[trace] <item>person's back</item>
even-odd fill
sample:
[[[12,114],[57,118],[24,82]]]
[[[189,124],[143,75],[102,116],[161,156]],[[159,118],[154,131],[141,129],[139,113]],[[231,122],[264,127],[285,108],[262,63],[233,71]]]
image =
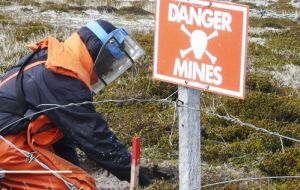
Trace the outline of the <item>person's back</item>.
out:
[[[17,65],[8,71],[2,76],[0,84],[0,98],[1,96],[0,102],[1,103],[1,101],[5,101],[7,99],[11,100],[17,103],[17,97],[16,78],[19,71],[21,67]],[[22,129],[26,128],[28,124],[28,120],[23,120],[16,124],[10,126],[10,123],[11,124],[20,119],[24,117],[19,114],[14,113],[14,109],[11,114],[11,112],[4,112],[3,108],[3,104],[0,105],[2,109],[0,113],[0,129],[1,135],[12,134],[18,134]],[[33,59],[30,59],[28,64],[31,65],[31,63],[36,63],[45,62],[47,58],[47,50],[42,50],[34,54]],[[32,81],[27,78],[32,78],[33,73],[32,70],[27,70],[29,71],[24,72],[24,76],[26,77],[22,83],[27,85]],[[23,88],[29,96],[26,96],[27,101],[33,105],[37,100],[29,93],[34,93],[27,88]],[[18,129],[14,129],[14,127],[20,128]],[[38,69],[41,70],[42,66]],[[35,74],[37,73],[39,72],[35,72]],[[35,78],[38,76],[34,76]],[[22,125],[23,127],[19,126]]]

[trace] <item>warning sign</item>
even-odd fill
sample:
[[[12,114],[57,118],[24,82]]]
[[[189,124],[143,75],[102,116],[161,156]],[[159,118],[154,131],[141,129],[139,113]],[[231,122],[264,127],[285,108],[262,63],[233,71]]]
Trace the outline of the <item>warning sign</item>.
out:
[[[247,43],[248,11],[248,7],[231,3],[200,0],[157,0],[155,39],[154,62],[153,78],[159,80],[185,86],[227,95],[239,98],[244,98]]]

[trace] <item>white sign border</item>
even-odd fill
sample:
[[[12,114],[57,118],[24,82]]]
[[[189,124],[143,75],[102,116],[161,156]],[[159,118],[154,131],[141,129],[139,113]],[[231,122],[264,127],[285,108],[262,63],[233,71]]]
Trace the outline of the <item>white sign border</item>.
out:
[[[246,48],[248,36],[247,19],[247,15],[249,15],[248,8],[243,6],[239,6],[232,4],[227,3],[229,2],[224,2],[225,4],[217,2],[211,2],[214,4],[211,6],[218,8],[240,11],[243,13],[243,26],[242,39],[241,60],[240,83],[240,90],[238,91],[229,90],[222,88],[220,88],[213,86],[206,85],[199,82],[194,82],[167,76],[158,74],[157,72],[158,58],[158,45],[159,33],[160,5],[161,0],[157,0],[156,12],[155,25],[155,39],[154,58],[153,79],[157,79],[163,81],[175,84],[181,84],[181,85],[193,88],[206,90],[215,93],[219,93],[225,95],[232,96],[238,98],[244,99],[245,93],[245,86],[246,64],[247,55]],[[207,6],[208,1],[197,0],[192,1],[193,4],[205,5]],[[191,2],[186,0],[173,0],[179,2]]]

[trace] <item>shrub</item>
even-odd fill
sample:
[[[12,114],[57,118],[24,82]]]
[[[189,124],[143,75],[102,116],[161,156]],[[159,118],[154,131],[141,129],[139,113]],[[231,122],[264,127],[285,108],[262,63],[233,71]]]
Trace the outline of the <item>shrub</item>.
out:
[[[132,7],[142,8],[141,9],[145,6],[146,1],[145,3],[145,0],[140,0],[138,1],[131,1],[130,3]]]
[[[121,15],[152,15],[152,13],[147,11],[143,9],[138,7],[133,6],[131,7],[121,7],[118,12]]]
[[[268,93],[280,93],[281,91],[281,90],[274,81],[270,80],[271,76],[270,76],[267,74],[262,74],[248,73],[247,75],[246,86],[248,90],[261,92]]]
[[[100,12],[115,13],[119,10],[118,9],[114,7],[110,6],[98,6],[96,9]]]
[[[10,0],[1,0],[0,3],[1,6],[8,6],[12,4],[12,1]]]
[[[16,2],[21,5],[27,6],[28,5],[34,6],[38,6],[42,5],[38,2],[34,0],[17,0],[13,1]]]
[[[284,96],[280,96],[275,94],[268,94],[260,92],[247,92],[246,99],[242,101],[229,98],[226,98],[225,102],[226,106],[228,112],[236,116],[243,118],[261,120],[267,119],[281,121],[291,122],[295,122],[299,123],[300,113],[300,99],[296,99],[293,97]]]
[[[30,23],[26,23],[18,27],[17,28],[15,31],[15,38],[19,41],[26,41],[27,39],[33,35],[37,35],[44,32],[53,30],[53,27],[49,25],[41,23],[35,22],[28,22]]]
[[[67,3],[74,3],[79,5],[80,6],[84,6],[86,2],[86,0],[67,0]]]
[[[44,3],[41,9],[41,12],[43,12],[51,10],[59,12],[69,12],[69,5],[67,4],[61,3],[61,4],[49,2],[45,2],[47,3]]]
[[[298,175],[300,171],[300,159],[299,161],[300,154],[300,150],[299,146],[298,146],[286,149],[284,153],[280,152],[277,152],[273,154],[267,154],[263,161],[259,164],[259,166],[260,170],[266,173],[267,175],[272,176],[279,176],[294,175]]]

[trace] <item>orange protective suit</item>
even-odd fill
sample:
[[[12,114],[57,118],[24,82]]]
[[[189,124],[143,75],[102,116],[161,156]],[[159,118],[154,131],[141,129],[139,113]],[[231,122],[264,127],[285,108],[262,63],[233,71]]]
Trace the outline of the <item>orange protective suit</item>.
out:
[[[78,189],[91,190],[96,190],[95,179],[80,168],[65,160],[57,156],[54,152],[52,145],[63,137],[62,133],[55,127],[51,125],[51,121],[44,115],[42,115],[30,123],[26,131],[16,135],[6,135],[4,138],[11,142],[19,148],[25,151],[33,153],[36,158],[53,170],[67,170],[72,171],[72,173],[60,174],[63,178],[71,184],[74,184]],[[48,69],[54,72],[79,79],[89,87],[90,75],[92,68],[92,60],[86,48],[77,33],[75,33],[63,43],[59,42],[55,39],[50,37],[30,47],[34,50],[38,48],[48,48],[48,60],[47,58],[45,65]],[[21,189],[39,190],[44,189],[64,190],[68,188],[64,182],[53,175],[54,174],[49,173],[47,174],[6,174],[5,178],[1,183],[16,190]],[[11,171],[14,170],[41,170],[46,171],[36,161],[31,161],[17,150],[6,143],[0,140],[0,168]],[[29,69],[34,66],[46,61],[34,64],[29,65],[25,70]],[[1,82],[0,86],[4,85],[8,80],[6,80]],[[15,78],[16,74],[9,77],[9,80]]]
[[[45,115],[42,115],[34,121],[30,123],[27,132],[25,131],[19,135],[7,135],[5,138],[21,149],[28,152],[33,152],[35,157],[53,170],[69,170],[73,173],[59,174],[68,182],[75,185],[78,189],[81,188],[85,190],[91,190],[96,189],[95,182],[92,176],[88,174],[80,168],[65,160],[57,156],[53,151],[51,145],[60,139],[63,136],[57,128],[50,128],[44,131],[44,127],[48,128],[51,123]],[[50,174],[6,174],[6,176],[2,183],[7,186],[17,190],[26,187],[31,190],[51,189],[60,190],[68,189],[61,179],[56,178],[53,174],[49,173]],[[0,165],[3,170],[28,170],[35,171],[33,170],[46,171],[37,162],[33,161],[29,162],[29,159],[12,147],[2,141],[0,144]]]

